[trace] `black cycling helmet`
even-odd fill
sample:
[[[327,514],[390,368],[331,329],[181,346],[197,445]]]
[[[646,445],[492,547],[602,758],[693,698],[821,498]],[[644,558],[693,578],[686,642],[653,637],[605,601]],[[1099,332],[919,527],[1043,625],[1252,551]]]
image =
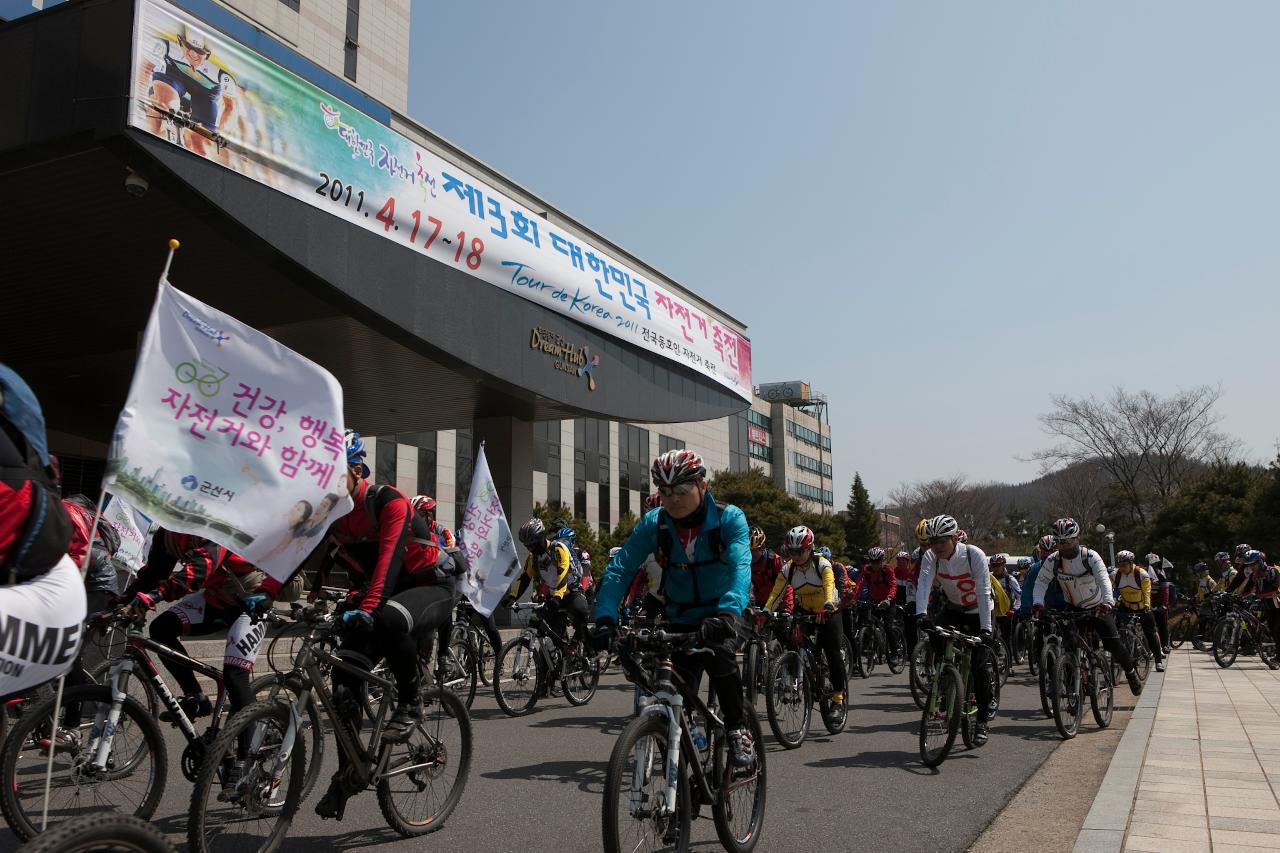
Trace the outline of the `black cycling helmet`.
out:
[[[520,529],[518,535],[521,543],[531,550],[545,544],[547,536],[547,527],[541,519],[535,517],[528,520]]]

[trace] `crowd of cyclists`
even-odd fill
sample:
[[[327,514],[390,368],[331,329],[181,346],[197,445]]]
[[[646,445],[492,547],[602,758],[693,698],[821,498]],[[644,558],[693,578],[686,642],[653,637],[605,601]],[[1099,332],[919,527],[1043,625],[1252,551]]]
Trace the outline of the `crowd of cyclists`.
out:
[[[740,654],[753,637],[764,651],[811,648],[821,683],[804,687],[802,704],[820,703],[828,726],[843,726],[851,676],[868,674],[881,659],[900,672],[908,660],[925,693],[923,730],[955,710],[939,706],[934,685],[950,642],[967,642],[975,713],[965,739],[981,747],[998,712],[998,686],[1016,660],[1045,668],[1046,621],[1055,613],[1076,619],[1136,696],[1143,690],[1142,657],[1163,671],[1177,596],[1162,558],[1120,550],[1111,566],[1081,542],[1080,524],[1059,518],[1026,559],[982,552],[948,514],[919,520],[914,551],[869,548],[864,560],[846,566],[803,525],[791,528],[777,545],[736,506],[716,502],[699,454],[684,449],[665,452],[652,462],[653,493],[624,545],[612,551],[597,583],[569,525],[531,518],[517,532],[528,558],[499,607],[533,596],[551,635],[591,649],[594,678],[615,659],[651,699],[666,696],[662,684],[679,684],[664,713],[697,729],[693,750],[718,731],[724,785],[704,780],[703,799],[765,786],[764,757],[753,699],[761,682],[770,701],[769,722],[780,735],[783,699],[805,676],[778,661],[762,678],[754,668],[744,677]],[[110,526],[94,523],[97,502],[84,496],[59,497],[56,459],[49,454],[37,401],[19,376],[0,365],[0,561],[7,570],[0,601],[3,616],[59,631],[73,653],[87,614],[140,626],[162,601],[170,605],[148,622],[151,639],[185,657],[183,637],[226,633],[221,682],[232,719],[260,698],[250,680],[275,604],[320,599],[330,577],[346,577],[346,588],[329,620],[335,658],[350,664],[331,671],[334,719],[355,733],[371,730],[387,751],[423,735],[427,685],[444,682],[456,611],[462,614],[493,655],[472,657],[500,695],[516,678],[493,617],[459,605],[458,579],[465,570],[454,533],[437,521],[435,500],[371,481],[363,440],[348,430],[346,486],[355,508],[330,524],[326,544],[288,580],[274,579],[223,546],[198,536],[158,530],[140,572],[120,589],[110,559],[120,544]],[[1257,611],[1259,654],[1275,670],[1280,614],[1275,602],[1280,577],[1261,552],[1242,545],[1198,566],[1195,604],[1179,617],[1174,633],[1192,631],[1199,646],[1227,643],[1233,607]],[[49,715],[49,726],[29,729],[34,754],[74,756],[99,749],[102,731],[78,706],[33,710],[39,688],[34,660],[26,672],[0,671],[0,690],[12,711]],[[221,754],[211,749],[204,761],[217,763],[218,801],[250,800],[255,743],[246,731]],[[216,711],[189,664],[163,659],[181,694],[161,720],[207,717]],[[342,819],[347,801],[370,783],[340,750],[337,769],[314,809],[320,817]],[[679,796],[673,794],[644,813],[667,843],[679,836]],[[761,813],[735,831],[728,816],[720,839],[730,848],[749,850],[758,838]],[[373,720],[366,672],[386,672],[390,713]],[[638,785],[640,729],[618,778]],[[1115,611],[1133,615],[1141,641],[1122,641]],[[693,710],[703,674],[710,684],[705,719],[694,722]],[[67,685],[85,684],[89,669],[82,661],[57,668],[69,671]],[[646,703],[637,698],[637,725],[645,723]],[[633,791],[629,816],[641,820]]]

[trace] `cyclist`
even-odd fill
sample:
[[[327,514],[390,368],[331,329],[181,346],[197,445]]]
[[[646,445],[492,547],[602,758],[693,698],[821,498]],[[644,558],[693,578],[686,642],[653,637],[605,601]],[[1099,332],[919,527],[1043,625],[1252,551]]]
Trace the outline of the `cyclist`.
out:
[[[342,634],[338,655],[369,670],[384,657],[397,688],[397,704],[385,731],[387,739],[404,739],[421,719],[419,645],[434,633],[440,649],[447,648],[455,595],[456,567],[405,495],[392,486],[370,483],[364,443],[358,433],[348,429],[345,438],[347,466],[346,487],[355,504],[352,510],[332,524],[327,535],[335,547],[329,558],[347,570],[351,592],[339,617]],[[364,681],[335,669],[333,676],[335,702],[342,718],[358,731],[362,721]],[[314,811],[322,818],[342,819],[347,799],[356,792],[347,783],[342,757],[336,773]],[[267,577],[262,590],[270,595],[280,583]]]
[[[1168,621],[1169,609],[1174,602],[1176,591],[1162,559],[1148,562],[1145,571],[1151,581],[1151,605],[1153,617],[1162,649],[1162,653],[1167,660],[1171,651]]]
[[[742,679],[735,655],[739,646],[738,621],[751,595],[751,555],[747,521],[740,508],[717,504],[709,489],[706,469],[697,453],[689,450],[670,450],[655,459],[650,473],[661,497],[661,507],[647,512],[605,569],[596,601],[593,640],[597,648],[606,648],[616,634],[616,614],[621,597],[649,555],[654,554],[663,568],[663,593],[672,630],[697,630],[706,655],[678,651],[673,660],[682,678],[696,690],[704,666],[709,671],[729,735],[732,762],[741,769],[753,766],[756,746],[746,728]]]
[[[457,548],[456,539],[452,531],[437,520],[437,502],[433,497],[425,495],[416,495],[411,501],[415,512],[423,517],[427,523],[430,530],[434,534],[440,545],[446,548]]]
[[[1214,561],[1218,574],[1224,585],[1230,578],[1236,574],[1237,570],[1232,564],[1231,555],[1224,551],[1218,551],[1214,557]]]
[[[1113,592],[1118,607],[1138,614],[1147,645],[1152,650],[1158,673],[1165,670],[1163,649],[1152,613],[1153,582],[1147,571],[1136,565],[1136,557],[1132,551],[1123,550],[1116,554],[1116,567],[1111,573]]]
[[[1252,549],[1245,554],[1239,571],[1234,570],[1231,578],[1222,584],[1222,589],[1228,594],[1243,596],[1252,594],[1254,590],[1253,575],[1249,560],[1254,553],[1259,553]]]
[[[1243,568],[1246,558],[1250,551],[1254,550],[1250,544],[1242,543],[1235,546],[1232,562],[1234,567],[1238,570]]]
[[[541,519],[535,517],[528,520],[519,530],[518,537],[529,553],[524,570],[501,602],[508,606],[519,598],[532,583],[538,582],[538,594],[545,603],[547,610],[546,621],[548,626],[561,637],[568,639],[567,626],[572,623],[575,637],[583,637],[589,612],[586,599],[580,588],[580,577],[576,574],[571,545],[563,538],[564,527],[553,536]]]
[[[42,411],[32,389],[11,369],[0,363],[0,612],[10,631],[9,674],[0,675],[0,696],[10,695],[52,679],[68,669],[76,658],[86,606],[85,586],[76,565],[66,553],[73,529],[54,484]],[[13,653],[19,630],[29,637],[56,637],[60,648],[52,654]]]
[[[783,561],[779,555],[767,547],[767,536],[761,527],[754,526],[749,529],[749,542],[751,554],[751,602],[755,607],[764,608],[776,583],[777,578],[783,569]],[[786,587],[778,611],[784,613],[792,613],[794,606],[794,597],[790,587]]]
[[[1116,662],[1120,663],[1133,695],[1140,695],[1143,685],[1125,648],[1120,642],[1112,610],[1114,603],[1113,593],[1105,564],[1098,553],[1080,545],[1080,525],[1071,518],[1061,518],[1052,525],[1057,550],[1046,558],[1036,581],[1032,611],[1037,617],[1043,612],[1045,595],[1052,581],[1057,580],[1070,610],[1093,611],[1092,624],[1097,634]]]
[[[791,528],[786,537],[785,549],[789,559],[778,576],[765,607],[772,612],[782,599],[787,588],[793,590],[795,609],[813,614],[819,624],[817,635],[819,645],[823,648],[835,685],[842,686],[848,683],[840,646],[841,622],[830,617],[836,612],[838,605],[834,571],[830,561],[815,551],[813,531],[804,525]],[[832,704],[838,708],[845,703],[843,690],[832,695]]]
[[[1021,602],[1021,588],[1017,580],[1008,569],[1007,565],[1008,555],[1001,553],[989,557],[989,566],[993,579],[993,583],[998,583],[1002,586],[1011,605],[1006,613],[997,617],[1000,630],[1008,655],[1012,660],[1013,652],[1013,634],[1017,617],[1017,610],[1011,603],[1016,602]]]
[[[1205,561],[1200,561],[1195,566],[1193,570],[1197,580],[1195,597],[1196,603],[1203,604],[1210,597],[1219,591],[1219,585],[1212,576],[1209,565]],[[1234,574],[1236,570],[1232,566],[1230,571]],[[1155,555],[1148,555],[1148,561]]]
[[[1036,580],[1046,557],[1052,552],[1056,542],[1050,533],[1041,538],[1037,543],[1034,556],[1021,585],[1020,616],[1025,619],[1032,618]],[[1056,584],[1049,587],[1045,597],[1045,607],[1050,610],[1060,610],[1066,607],[1060,587]],[[1038,662],[1042,646],[1040,631],[1034,631],[1032,653]]]
[[[928,609],[935,578],[944,593],[945,601],[937,624],[982,637],[983,642],[973,648],[973,674],[978,703],[977,725],[974,738],[978,744],[986,743],[993,694],[989,671],[986,666],[987,655],[995,640],[992,631],[992,596],[986,555],[980,549],[959,540],[960,529],[955,519],[947,515],[939,515],[929,520],[924,531],[928,543],[923,553],[916,594],[915,609],[921,627],[929,626]],[[941,644],[934,642],[939,656],[942,651]]]
[[[900,551],[896,554],[894,571],[897,588],[896,595],[898,604],[903,607],[904,635],[909,646],[914,642],[916,619],[914,609],[914,599],[916,583],[918,572],[918,562],[913,561],[911,554],[905,551]]]
[[[1261,602],[1262,616],[1278,648],[1280,648],[1280,606],[1277,593],[1280,589],[1280,574],[1275,567],[1267,565],[1265,553],[1252,549],[1246,556],[1245,565],[1251,575],[1255,592]],[[1275,670],[1280,669],[1280,662],[1269,658],[1267,662],[1270,669]]]

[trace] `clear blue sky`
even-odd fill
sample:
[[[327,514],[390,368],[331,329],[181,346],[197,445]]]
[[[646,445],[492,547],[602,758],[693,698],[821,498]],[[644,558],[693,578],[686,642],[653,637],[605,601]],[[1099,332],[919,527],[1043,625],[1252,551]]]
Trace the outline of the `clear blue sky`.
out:
[[[1273,329],[1280,305],[1280,116],[1276,96],[1280,2],[1001,3],[474,2],[413,4],[410,114],[747,322],[750,328],[756,382],[803,378],[831,398],[839,504],[857,468],[877,499],[899,482],[961,472],[978,479],[1029,480],[1037,471],[1014,457],[1046,444],[1036,419],[1052,394],[1105,393],[1114,383],[1164,393],[1199,383],[1222,384],[1224,425],[1258,461],[1273,455],[1280,422]]]

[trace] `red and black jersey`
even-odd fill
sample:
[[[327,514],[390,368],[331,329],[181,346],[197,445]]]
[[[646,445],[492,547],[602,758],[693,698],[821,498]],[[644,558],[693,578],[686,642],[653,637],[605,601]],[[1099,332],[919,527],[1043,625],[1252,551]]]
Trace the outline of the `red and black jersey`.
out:
[[[146,562],[126,591],[125,596],[141,594],[151,599],[174,601],[190,593],[201,589],[230,553],[227,549],[207,539],[190,534],[161,531],[154,538]]]
[[[876,604],[893,598],[896,591],[896,583],[894,569],[886,564],[877,565],[869,563],[862,566],[854,593],[854,600],[861,600],[863,588],[868,590],[870,600]]]
[[[769,598],[778,575],[783,570],[783,563],[779,555],[768,549],[762,549],[759,555],[752,558],[751,567],[751,582],[752,602],[759,607],[763,607]],[[777,612],[790,613],[794,610],[794,594],[790,584],[786,585],[777,605]]]

